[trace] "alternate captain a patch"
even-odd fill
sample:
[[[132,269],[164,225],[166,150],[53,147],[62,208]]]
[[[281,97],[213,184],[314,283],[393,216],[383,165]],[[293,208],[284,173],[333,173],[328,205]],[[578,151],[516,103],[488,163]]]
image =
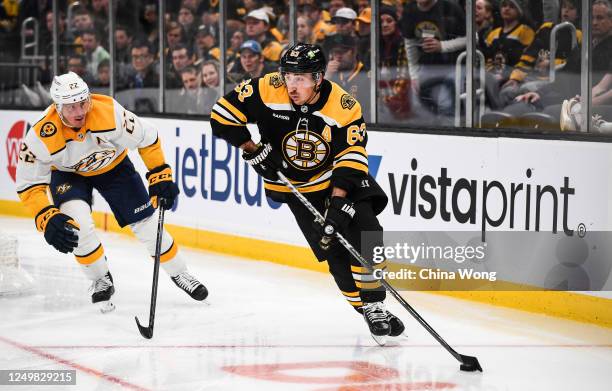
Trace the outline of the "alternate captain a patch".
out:
[[[341,105],[343,109],[348,109],[348,110],[352,109],[356,102],[356,101],[351,95],[347,94],[343,94],[341,97]]]
[[[43,137],[49,137],[53,135],[57,132],[57,128],[54,123],[50,122],[47,122],[42,125],[40,132],[40,136]]]

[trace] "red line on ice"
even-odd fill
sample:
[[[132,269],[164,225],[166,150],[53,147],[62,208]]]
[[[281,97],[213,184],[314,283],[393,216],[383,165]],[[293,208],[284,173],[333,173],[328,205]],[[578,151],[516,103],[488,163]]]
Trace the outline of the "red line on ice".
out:
[[[91,368],[82,365],[49,353],[43,351],[39,348],[30,346],[13,341],[1,336],[0,337],[0,341],[38,356],[72,368],[100,378],[112,383],[114,383],[133,390],[145,391],[149,391],[148,389],[128,382],[119,378]]]

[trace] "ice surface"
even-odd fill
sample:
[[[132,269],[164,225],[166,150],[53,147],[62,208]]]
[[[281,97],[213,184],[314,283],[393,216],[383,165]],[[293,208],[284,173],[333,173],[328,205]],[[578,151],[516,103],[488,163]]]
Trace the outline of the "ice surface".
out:
[[[117,311],[101,315],[90,302],[89,284],[71,255],[60,254],[47,245],[30,220],[2,217],[0,229],[18,235],[22,266],[36,279],[37,288],[33,295],[0,299],[0,369],[76,369],[77,386],[43,387],[39,389],[92,390],[126,389],[155,390],[552,390],[610,390],[612,382],[612,330],[535,314],[489,306],[426,293],[406,293],[405,297],[438,332],[460,353],[477,356],[485,373],[459,372],[459,365],[391,296],[387,300],[388,308],[402,318],[407,327],[408,338],[398,338],[385,347],[378,347],[370,337],[364,322],[343,299],[329,275],[260,262],[182,248],[192,273],[207,285],[211,293],[207,304],[195,302],[173,285],[161,270],[154,339],[146,340],[141,337],[134,322],[135,314],[144,323],[148,320],[152,264],[143,247],[133,239],[115,234],[99,233],[108,257],[117,292],[113,298]],[[38,389],[20,386],[0,386],[0,389]]]

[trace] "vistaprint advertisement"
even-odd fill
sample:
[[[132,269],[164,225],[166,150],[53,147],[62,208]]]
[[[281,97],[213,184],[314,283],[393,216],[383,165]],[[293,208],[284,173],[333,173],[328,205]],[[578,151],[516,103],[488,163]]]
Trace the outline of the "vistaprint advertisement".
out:
[[[546,273],[553,269],[559,257],[550,257],[552,264],[538,281],[522,278],[535,268],[545,269],[540,261],[545,247],[551,255],[560,241],[573,242],[592,250],[594,245],[589,239],[605,243],[606,231],[612,231],[612,215],[610,209],[612,174],[611,169],[612,144],[603,143],[503,138],[466,137],[370,131],[368,148],[369,169],[389,198],[387,206],[379,217],[385,232],[404,232],[408,239],[386,235],[385,243],[408,242],[415,248],[425,248],[433,239],[414,238],[414,233],[442,233],[453,239],[449,245],[465,245],[467,241],[476,246],[487,246],[484,255],[485,263],[496,275],[478,273],[479,280],[490,282],[502,280],[544,288],[578,290],[602,290],[609,286],[609,261],[601,261],[605,246],[601,246],[595,262],[605,262],[597,278],[566,283],[557,275],[546,280]],[[239,150],[213,137],[208,121],[148,118],[157,128],[162,139],[166,160],[172,167],[181,193],[172,213],[166,214],[166,221],[171,224],[294,245],[307,246],[288,208],[265,197],[262,181],[243,161]],[[14,181],[21,140],[40,114],[36,111],[5,111],[0,136],[4,145],[0,154],[0,199],[17,200]],[[407,263],[413,267],[433,269],[431,280],[446,280],[444,258],[437,254],[429,264]],[[130,156],[142,175],[146,171],[137,152],[131,151]],[[108,207],[101,197],[95,197],[94,210],[109,211]],[[590,257],[586,256],[580,265],[588,269]],[[453,265],[464,255],[453,252]],[[462,231],[468,233],[468,239],[456,237]],[[521,273],[509,275],[508,266]],[[477,268],[466,273],[483,272]],[[257,128],[250,128],[256,138]]]

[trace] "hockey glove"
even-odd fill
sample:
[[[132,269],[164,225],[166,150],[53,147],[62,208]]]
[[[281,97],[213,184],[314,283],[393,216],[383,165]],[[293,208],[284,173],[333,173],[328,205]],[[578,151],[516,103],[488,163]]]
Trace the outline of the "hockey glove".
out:
[[[164,164],[149,171],[146,175],[149,185],[149,195],[153,205],[156,209],[158,205],[165,209],[170,209],[173,205],[180,191],[177,185],[172,181],[172,170],[168,164]]]
[[[325,219],[324,223],[321,227],[321,232],[322,238],[319,244],[325,251],[329,246],[329,244],[337,232],[343,232],[347,227],[355,214],[355,210],[351,201],[344,197],[335,196],[330,198],[330,203],[325,214]]]
[[[273,150],[271,145],[268,143],[263,144],[259,143],[256,150],[252,152],[243,152],[242,156],[246,163],[253,167],[258,174],[268,180],[276,181],[279,179],[277,173],[279,169],[281,170],[286,167],[286,163],[282,161],[282,158]]]
[[[35,219],[36,225],[38,230],[44,233],[45,240],[56,249],[63,253],[71,253],[78,244],[78,237],[77,232],[79,228],[78,224],[68,215],[61,213],[59,209],[53,206],[48,206],[39,212]]]

